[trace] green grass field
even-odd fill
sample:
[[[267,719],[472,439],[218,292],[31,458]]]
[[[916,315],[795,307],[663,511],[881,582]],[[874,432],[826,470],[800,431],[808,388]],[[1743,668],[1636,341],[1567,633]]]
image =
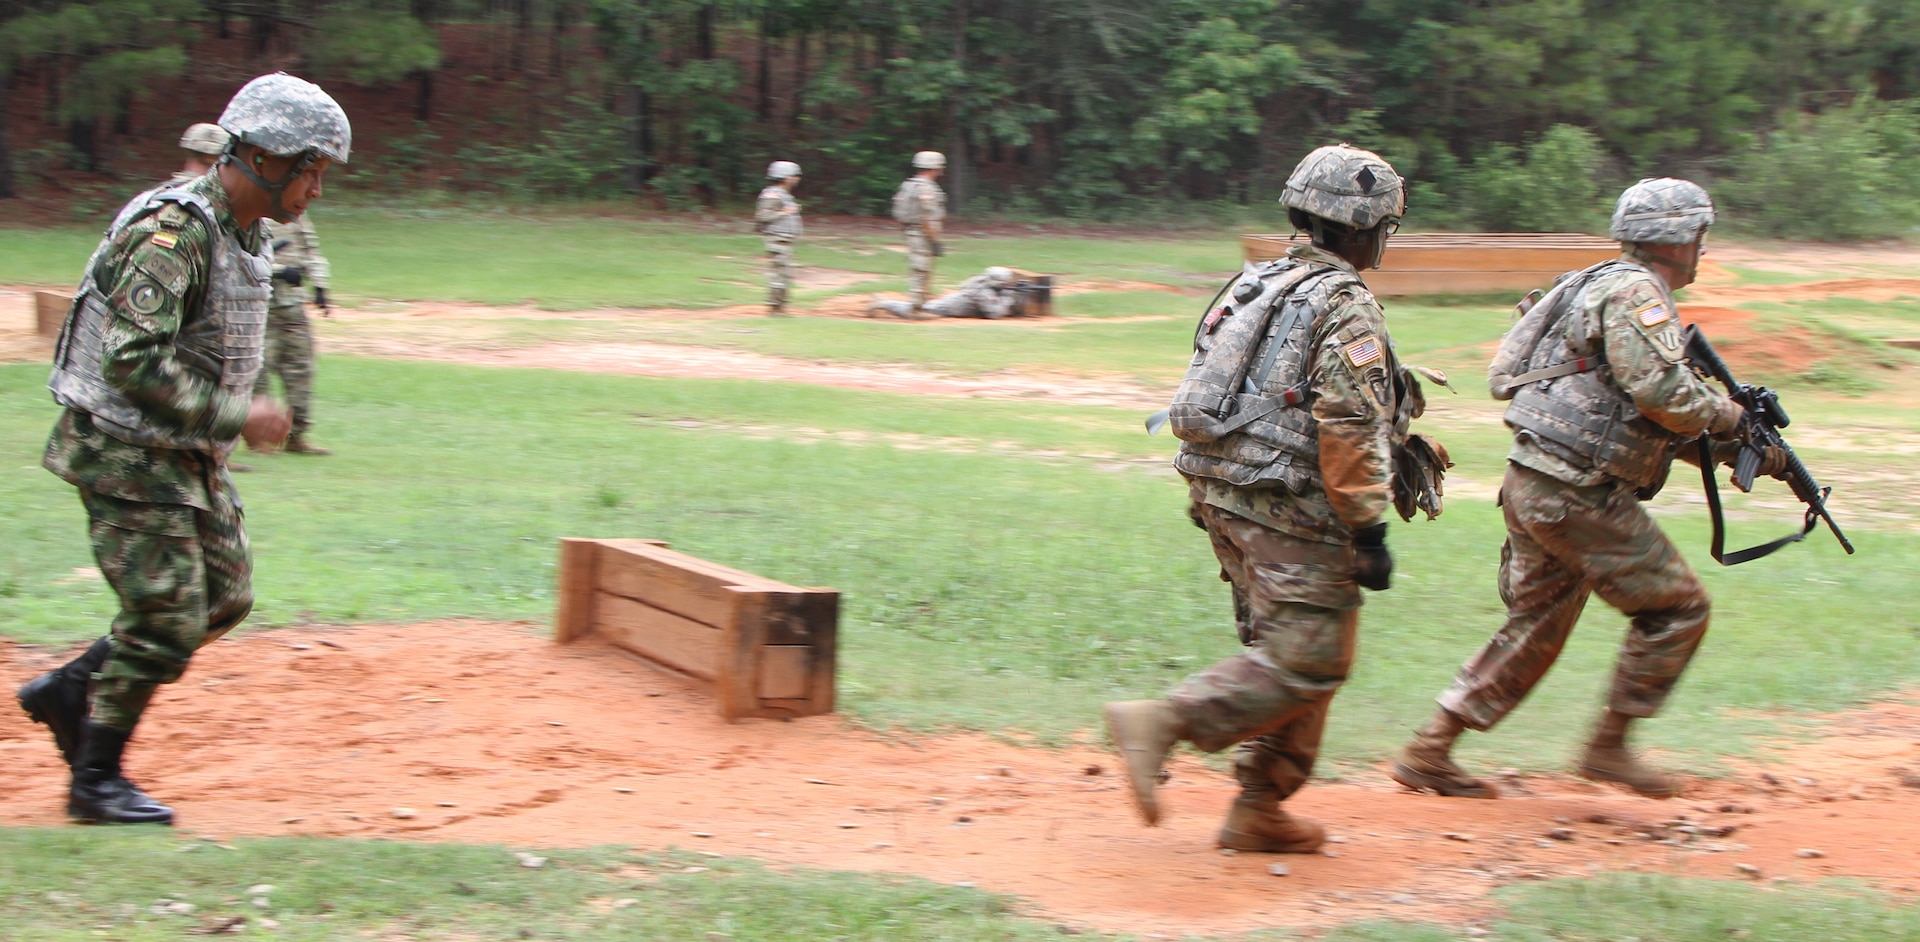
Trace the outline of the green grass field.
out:
[[[841,708],[868,726],[1022,731],[1047,744],[1091,734],[1101,700],[1150,695],[1235,648],[1224,588],[1203,535],[1184,519],[1185,488],[1165,465],[1175,443],[1142,435],[1136,410],[1008,401],[935,399],[770,382],[656,379],[327,357],[319,372],[319,435],[336,457],[249,457],[261,470],[240,480],[258,565],[253,628],[304,623],[398,622],[452,616],[547,620],[553,611],[555,541],[562,536],[648,536],[733,566],[842,591]],[[320,939],[402,930],[439,938],[700,938],[1034,938],[1054,933],[983,895],[904,881],[770,872],[746,861],[638,883],[622,870],[691,863],[614,849],[557,852],[550,870],[522,871],[503,849],[266,840],[181,854],[166,836],[0,830],[0,911],[36,939],[86,938],[103,923],[124,939],[176,938],[185,922],[146,912],[156,897],[195,901],[202,913],[256,910],[236,900],[250,883],[272,883],[280,937]],[[1699,486],[1684,466],[1657,508],[1716,598],[1714,629],[1665,715],[1641,739],[1680,767],[1709,774],[1813,716],[1909,688],[1920,671],[1909,595],[1920,539],[1908,520],[1845,517],[1861,553],[1848,559],[1823,533],[1767,561],[1723,570],[1708,560],[1705,514],[1678,496]],[[946,272],[1006,261],[1083,278],[1159,283],[1182,291],[1114,291],[1064,298],[1059,324],[938,326],[809,318],[725,321],[495,321],[476,342],[508,345],[645,340],[974,374],[997,371],[1126,377],[1148,388],[1169,388],[1184,365],[1193,312],[1236,254],[1227,234],[1155,239],[957,238]],[[1382,759],[1501,618],[1494,580],[1503,528],[1487,494],[1503,463],[1507,437],[1479,389],[1485,348],[1508,323],[1498,302],[1391,304],[1401,354],[1460,375],[1463,396],[1429,390],[1465,491],[1437,522],[1392,525],[1396,588],[1367,598],[1357,671],[1332,712],[1327,774]],[[437,299],[569,308],[608,305],[704,307],[757,299],[756,243],[741,227],[495,213],[401,213],[357,206],[317,216],[344,300]],[[1917,932],[1915,910],[1853,893],[1799,894],[1624,876],[1511,891],[1500,939],[1893,939]],[[0,366],[0,496],[13,538],[0,543],[0,634],[27,644],[63,643],[98,635],[114,604],[91,567],[78,500],[37,462],[54,415],[40,365]],[[1878,390],[1908,388],[1912,357],[1873,347],[1887,362],[1857,366],[1869,387],[1780,376],[1799,428],[1845,432],[1811,439],[1804,456],[1828,478],[1866,472],[1911,491],[1920,408]],[[1560,769],[1594,716],[1625,621],[1596,601],[1554,674],[1496,735],[1469,737],[1460,757],[1475,768]],[[62,283],[91,246],[84,230],[0,231],[0,283]],[[857,291],[898,289],[900,262],[877,231],[806,244],[806,262],[876,275]],[[1901,304],[1769,311],[1764,317],[1862,319],[1861,331],[1912,317]],[[1775,536],[1798,516],[1791,509],[1743,504],[1735,539]],[[1366,924],[1328,939],[1454,939],[1453,928]],[[79,873],[148,866],[150,881],[80,890]],[[775,924],[761,920],[769,897],[801,914]],[[600,913],[590,902],[626,894],[639,902]]]

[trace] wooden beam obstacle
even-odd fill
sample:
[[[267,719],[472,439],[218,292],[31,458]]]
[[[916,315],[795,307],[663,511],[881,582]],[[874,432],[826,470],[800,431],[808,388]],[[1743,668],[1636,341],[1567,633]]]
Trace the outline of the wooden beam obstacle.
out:
[[[48,338],[57,338],[73,300],[72,295],[38,289],[34,294],[36,322],[36,331],[40,336]]]
[[[658,668],[711,685],[725,718],[806,716],[834,712],[838,597],[836,589],[797,587],[673,551],[659,540],[564,538],[561,542],[556,642],[564,644],[589,635],[600,636]]]
[[[1558,275],[1616,257],[1620,251],[1618,242],[1578,233],[1406,233],[1390,238],[1381,269],[1361,273],[1372,292],[1384,296],[1511,293],[1517,297],[1532,289],[1549,287]],[[1286,235],[1243,235],[1243,251],[1247,261],[1264,261],[1280,257],[1294,241]]]

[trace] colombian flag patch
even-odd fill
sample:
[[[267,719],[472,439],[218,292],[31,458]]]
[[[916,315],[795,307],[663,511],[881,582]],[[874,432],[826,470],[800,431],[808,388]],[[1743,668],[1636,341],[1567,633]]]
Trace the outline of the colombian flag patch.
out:
[[[155,245],[164,249],[173,249],[177,244],[178,238],[175,234],[166,232],[159,232],[152,235],[151,242]]]

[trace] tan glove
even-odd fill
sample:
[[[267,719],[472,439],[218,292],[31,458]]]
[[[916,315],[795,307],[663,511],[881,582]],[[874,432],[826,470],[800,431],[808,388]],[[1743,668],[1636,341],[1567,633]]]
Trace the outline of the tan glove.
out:
[[[1722,398],[1719,403],[1716,414],[1708,427],[1708,431],[1712,438],[1725,441],[1734,438],[1739,431],[1746,417],[1746,411],[1743,406],[1729,398]]]
[[[1769,445],[1764,448],[1763,457],[1757,471],[1757,476],[1770,477],[1777,476],[1785,472],[1788,466],[1788,453],[1786,449],[1776,445]]]

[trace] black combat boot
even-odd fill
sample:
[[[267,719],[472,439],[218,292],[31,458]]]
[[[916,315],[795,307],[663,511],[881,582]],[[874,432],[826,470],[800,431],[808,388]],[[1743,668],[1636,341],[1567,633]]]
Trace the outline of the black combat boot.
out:
[[[48,726],[66,763],[71,767],[77,758],[84,723],[89,713],[89,687],[92,675],[102,668],[111,651],[110,639],[102,637],[79,656],[67,664],[39,676],[18,689],[17,698],[22,708],[33,721]]]
[[[90,823],[125,824],[172,824],[173,811],[145,794],[122,774],[121,759],[131,734],[87,720],[78,759],[74,766],[67,814],[77,820]]]

